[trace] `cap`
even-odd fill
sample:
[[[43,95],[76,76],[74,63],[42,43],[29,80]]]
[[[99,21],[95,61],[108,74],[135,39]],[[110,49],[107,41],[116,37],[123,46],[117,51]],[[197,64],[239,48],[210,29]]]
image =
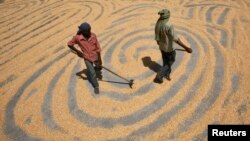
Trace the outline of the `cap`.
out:
[[[78,27],[80,31],[90,31],[91,29],[91,27],[89,23],[85,22],[83,23]]]

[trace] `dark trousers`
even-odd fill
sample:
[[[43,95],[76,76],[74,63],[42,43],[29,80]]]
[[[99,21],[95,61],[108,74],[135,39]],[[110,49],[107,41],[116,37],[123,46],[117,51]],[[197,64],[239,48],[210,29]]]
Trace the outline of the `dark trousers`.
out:
[[[168,52],[161,51],[163,62],[163,66],[157,74],[157,78],[160,79],[161,79],[166,76],[169,76],[171,72],[171,67],[175,61],[176,53],[176,51]]]
[[[97,80],[97,76],[100,76],[101,74],[101,70],[102,68],[100,66],[96,65],[93,63],[87,60],[84,60],[87,68],[87,75],[88,79],[94,88],[99,87],[99,84]]]

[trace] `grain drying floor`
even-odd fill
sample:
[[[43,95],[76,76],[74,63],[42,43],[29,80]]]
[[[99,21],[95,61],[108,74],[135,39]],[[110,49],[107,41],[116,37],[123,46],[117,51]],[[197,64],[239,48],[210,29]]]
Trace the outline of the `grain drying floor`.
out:
[[[116,141],[124,140],[159,141],[177,140],[182,141],[196,141],[207,140],[207,124],[250,124],[250,54],[249,28],[250,22],[250,2],[246,0],[210,0],[206,1],[200,0],[110,0],[0,0],[0,89],[0,135],[1,141],[10,140],[28,141],[33,140],[45,140],[66,141],[70,140],[95,141],[111,140]],[[66,43],[76,32],[78,25],[86,21],[90,23],[101,44],[103,62],[105,66],[126,77],[135,80],[135,84],[132,90],[120,79],[103,70],[104,81],[100,81],[101,95],[95,95],[91,86],[86,79],[86,74],[77,77],[76,73],[84,71],[85,67],[84,62],[75,55],[67,48]],[[194,53],[188,54],[182,51],[178,51],[172,74],[172,81],[166,81],[161,85],[152,82],[156,72],[162,63],[160,53],[154,39],[154,25],[158,17],[157,12],[164,8],[168,8],[172,12],[171,21],[174,25],[178,36],[193,49]]]

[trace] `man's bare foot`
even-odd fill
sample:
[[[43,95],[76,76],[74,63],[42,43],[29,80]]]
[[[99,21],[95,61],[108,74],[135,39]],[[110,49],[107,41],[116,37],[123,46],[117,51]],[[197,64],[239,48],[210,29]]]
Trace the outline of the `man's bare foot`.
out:
[[[167,75],[165,78],[169,81],[171,81],[170,75]]]

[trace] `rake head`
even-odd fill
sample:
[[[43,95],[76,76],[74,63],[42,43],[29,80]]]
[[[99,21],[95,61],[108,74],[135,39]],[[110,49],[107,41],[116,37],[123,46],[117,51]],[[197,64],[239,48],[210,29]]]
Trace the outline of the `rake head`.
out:
[[[134,85],[134,80],[130,80],[129,83],[130,88],[132,88],[133,83]]]

